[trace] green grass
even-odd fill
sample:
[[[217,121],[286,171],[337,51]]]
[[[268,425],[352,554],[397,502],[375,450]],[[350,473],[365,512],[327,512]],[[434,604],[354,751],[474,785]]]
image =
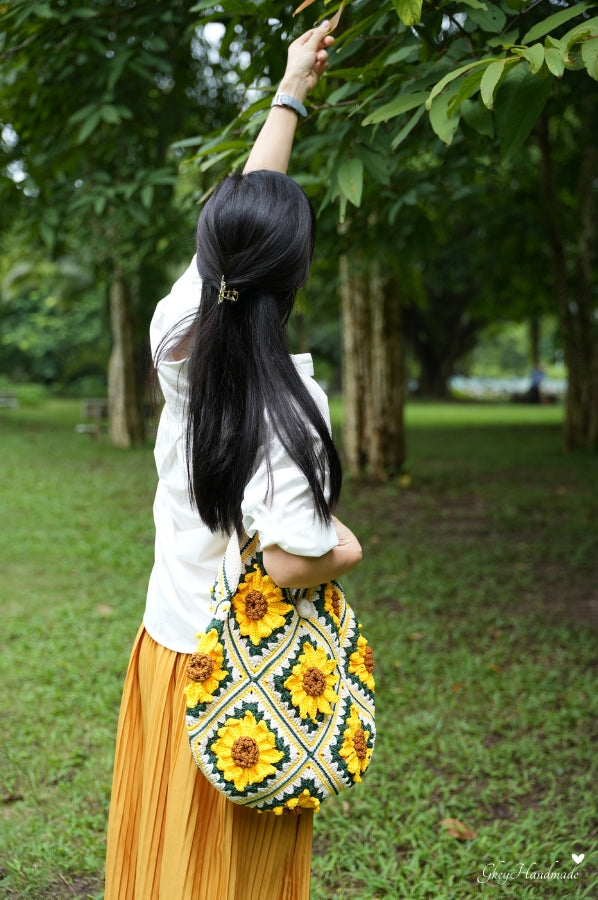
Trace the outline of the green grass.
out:
[[[559,407],[410,404],[407,409],[410,480],[379,486],[346,483],[341,515],[361,535],[365,560],[344,582],[376,653],[378,739],[370,773],[352,792],[327,802],[315,820],[312,900],[463,899],[480,896],[592,898],[598,896],[598,834],[596,808],[598,593],[598,457],[586,453],[562,455]],[[151,447],[126,453],[74,433],[78,404],[55,400],[36,407],[0,411],[2,502],[1,578],[2,648],[0,659],[0,898],[101,897],[104,841],[114,737],[124,670],[142,611],[153,546],[152,506],[154,475]],[[456,840],[440,822],[458,818],[478,836]],[[576,880],[530,877],[546,872],[579,873]],[[511,878],[500,884],[497,872],[511,872]],[[586,854],[576,869],[571,854]]]

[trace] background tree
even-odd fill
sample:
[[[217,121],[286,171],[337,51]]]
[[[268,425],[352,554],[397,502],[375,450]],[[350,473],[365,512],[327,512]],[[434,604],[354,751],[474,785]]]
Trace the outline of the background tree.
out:
[[[12,262],[1,279],[0,336],[2,371],[21,381],[30,380],[33,372],[36,380],[49,384],[75,382],[81,389],[89,385],[94,395],[105,376],[106,359],[109,351],[109,339],[105,321],[98,313],[102,306],[102,297],[90,271],[82,268],[74,258],[63,257],[56,262],[47,258],[39,248],[11,246],[4,258]]]
[[[178,159],[169,149],[172,141],[188,130],[219,127],[233,102],[234,86],[223,77],[217,81],[203,76],[209,68],[210,45],[194,28],[195,22],[183,0],[171,2],[95,0],[79,7],[63,0],[46,2],[15,1],[3,14],[0,59],[0,102],[3,132],[11,137],[1,145],[10,176],[1,182],[0,206],[17,212],[21,227],[36,244],[41,238],[49,255],[58,258],[71,252],[90,271],[108,296],[112,338],[109,372],[110,425],[112,441],[124,447],[142,440],[141,393],[140,360],[149,314],[168,282],[168,262],[189,257],[192,247],[192,219],[185,198],[176,190]]]

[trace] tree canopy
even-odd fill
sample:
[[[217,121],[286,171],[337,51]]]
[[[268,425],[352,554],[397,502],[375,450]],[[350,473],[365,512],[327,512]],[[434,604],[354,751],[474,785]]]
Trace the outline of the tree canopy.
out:
[[[446,357],[458,355],[485,322],[499,315],[531,315],[552,302],[559,312],[571,380],[570,402],[579,408],[571,442],[598,442],[594,393],[582,371],[595,372],[598,357],[593,284],[596,264],[595,187],[591,176],[597,125],[593,111],[598,65],[598,19],[589,0],[399,0],[302,3],[295,17],[290,3],[201,0],[190,7],[181,0],[96,0],[81,6],[61,0],[15,0],[3,13],[0,43],[2,151],[8,176],[0,186],[3,214],[31,236],[39,236],[55,258],[69,250],[126,305],[144,328],[160,284],[167,284],[169,262],[190,256],[193,204],[223,172],[242,165],[282,73],[288,40],[319,19],[341,12],[330,71],[309,100],[310,121],[298,131],[292,174],[306,187],[320,213],[320,251],[328,266],[318,283],[329,293],[341,283],[334,261],[347,255],[355,272],[372,264],[403,311],[400,331]]]

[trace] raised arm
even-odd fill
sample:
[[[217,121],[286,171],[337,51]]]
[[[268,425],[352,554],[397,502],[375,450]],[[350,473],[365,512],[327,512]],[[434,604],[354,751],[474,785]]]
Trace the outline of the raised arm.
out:
[[[323,22],[320,26],[307,32],[297,39],[289,46],[286,70],[278,88],[276,96],[280,95],[298,101],[299,109],[304,103],[308,93],[312,90],[327,67],[327,50],[335,39],[329,34],[330,22]],[[259,133],[245,166],[244,172],[266,169],[286,173],[289,161],[297,123],[300,113],[290,106],[282,105],[271,106],[267,119]]]

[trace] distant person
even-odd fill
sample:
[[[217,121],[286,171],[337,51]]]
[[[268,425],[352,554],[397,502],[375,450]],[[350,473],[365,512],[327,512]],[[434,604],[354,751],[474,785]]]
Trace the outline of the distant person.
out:
[[[531,381],[527,396],[528,402],[533,403],[541,403],[542,401],[541,388],[545,375],[543,367],[539,365],[533,368],[531,375]]]
[[[242,527],[248,535],[259,534],[265,568],[275,582],[284,587],[306,587],[337,578],[358,564],[362,552],[356,537],[331,514],[341,488],[341,464],[332,440],[326,396],[314,381],[310,354],[290,357],[284,330],[298,290],[308,277],[313,252],[315,216],[304,191],[285,174],[302,103],[327,66],[327,48],[334,42],[326,22],[289,45],[287,68],[272,106],[243,172],[224,179],[205,204],[198,223],[195,259],[154,313],[151,329],[152,352],[165,402],[156,439],[155,455],[159,479],[154,508],[156,529],[155,560],[149,584],[144,620],[134,645],[125,683],[118,729],[108,831],[105,900],[309,900],[313,811],[278,816],[234,804],[210,785],[193,762],[186,731],[184,690],[190,656],[196,650],[196,635],[210,622],[210,590],[232,529]]]

